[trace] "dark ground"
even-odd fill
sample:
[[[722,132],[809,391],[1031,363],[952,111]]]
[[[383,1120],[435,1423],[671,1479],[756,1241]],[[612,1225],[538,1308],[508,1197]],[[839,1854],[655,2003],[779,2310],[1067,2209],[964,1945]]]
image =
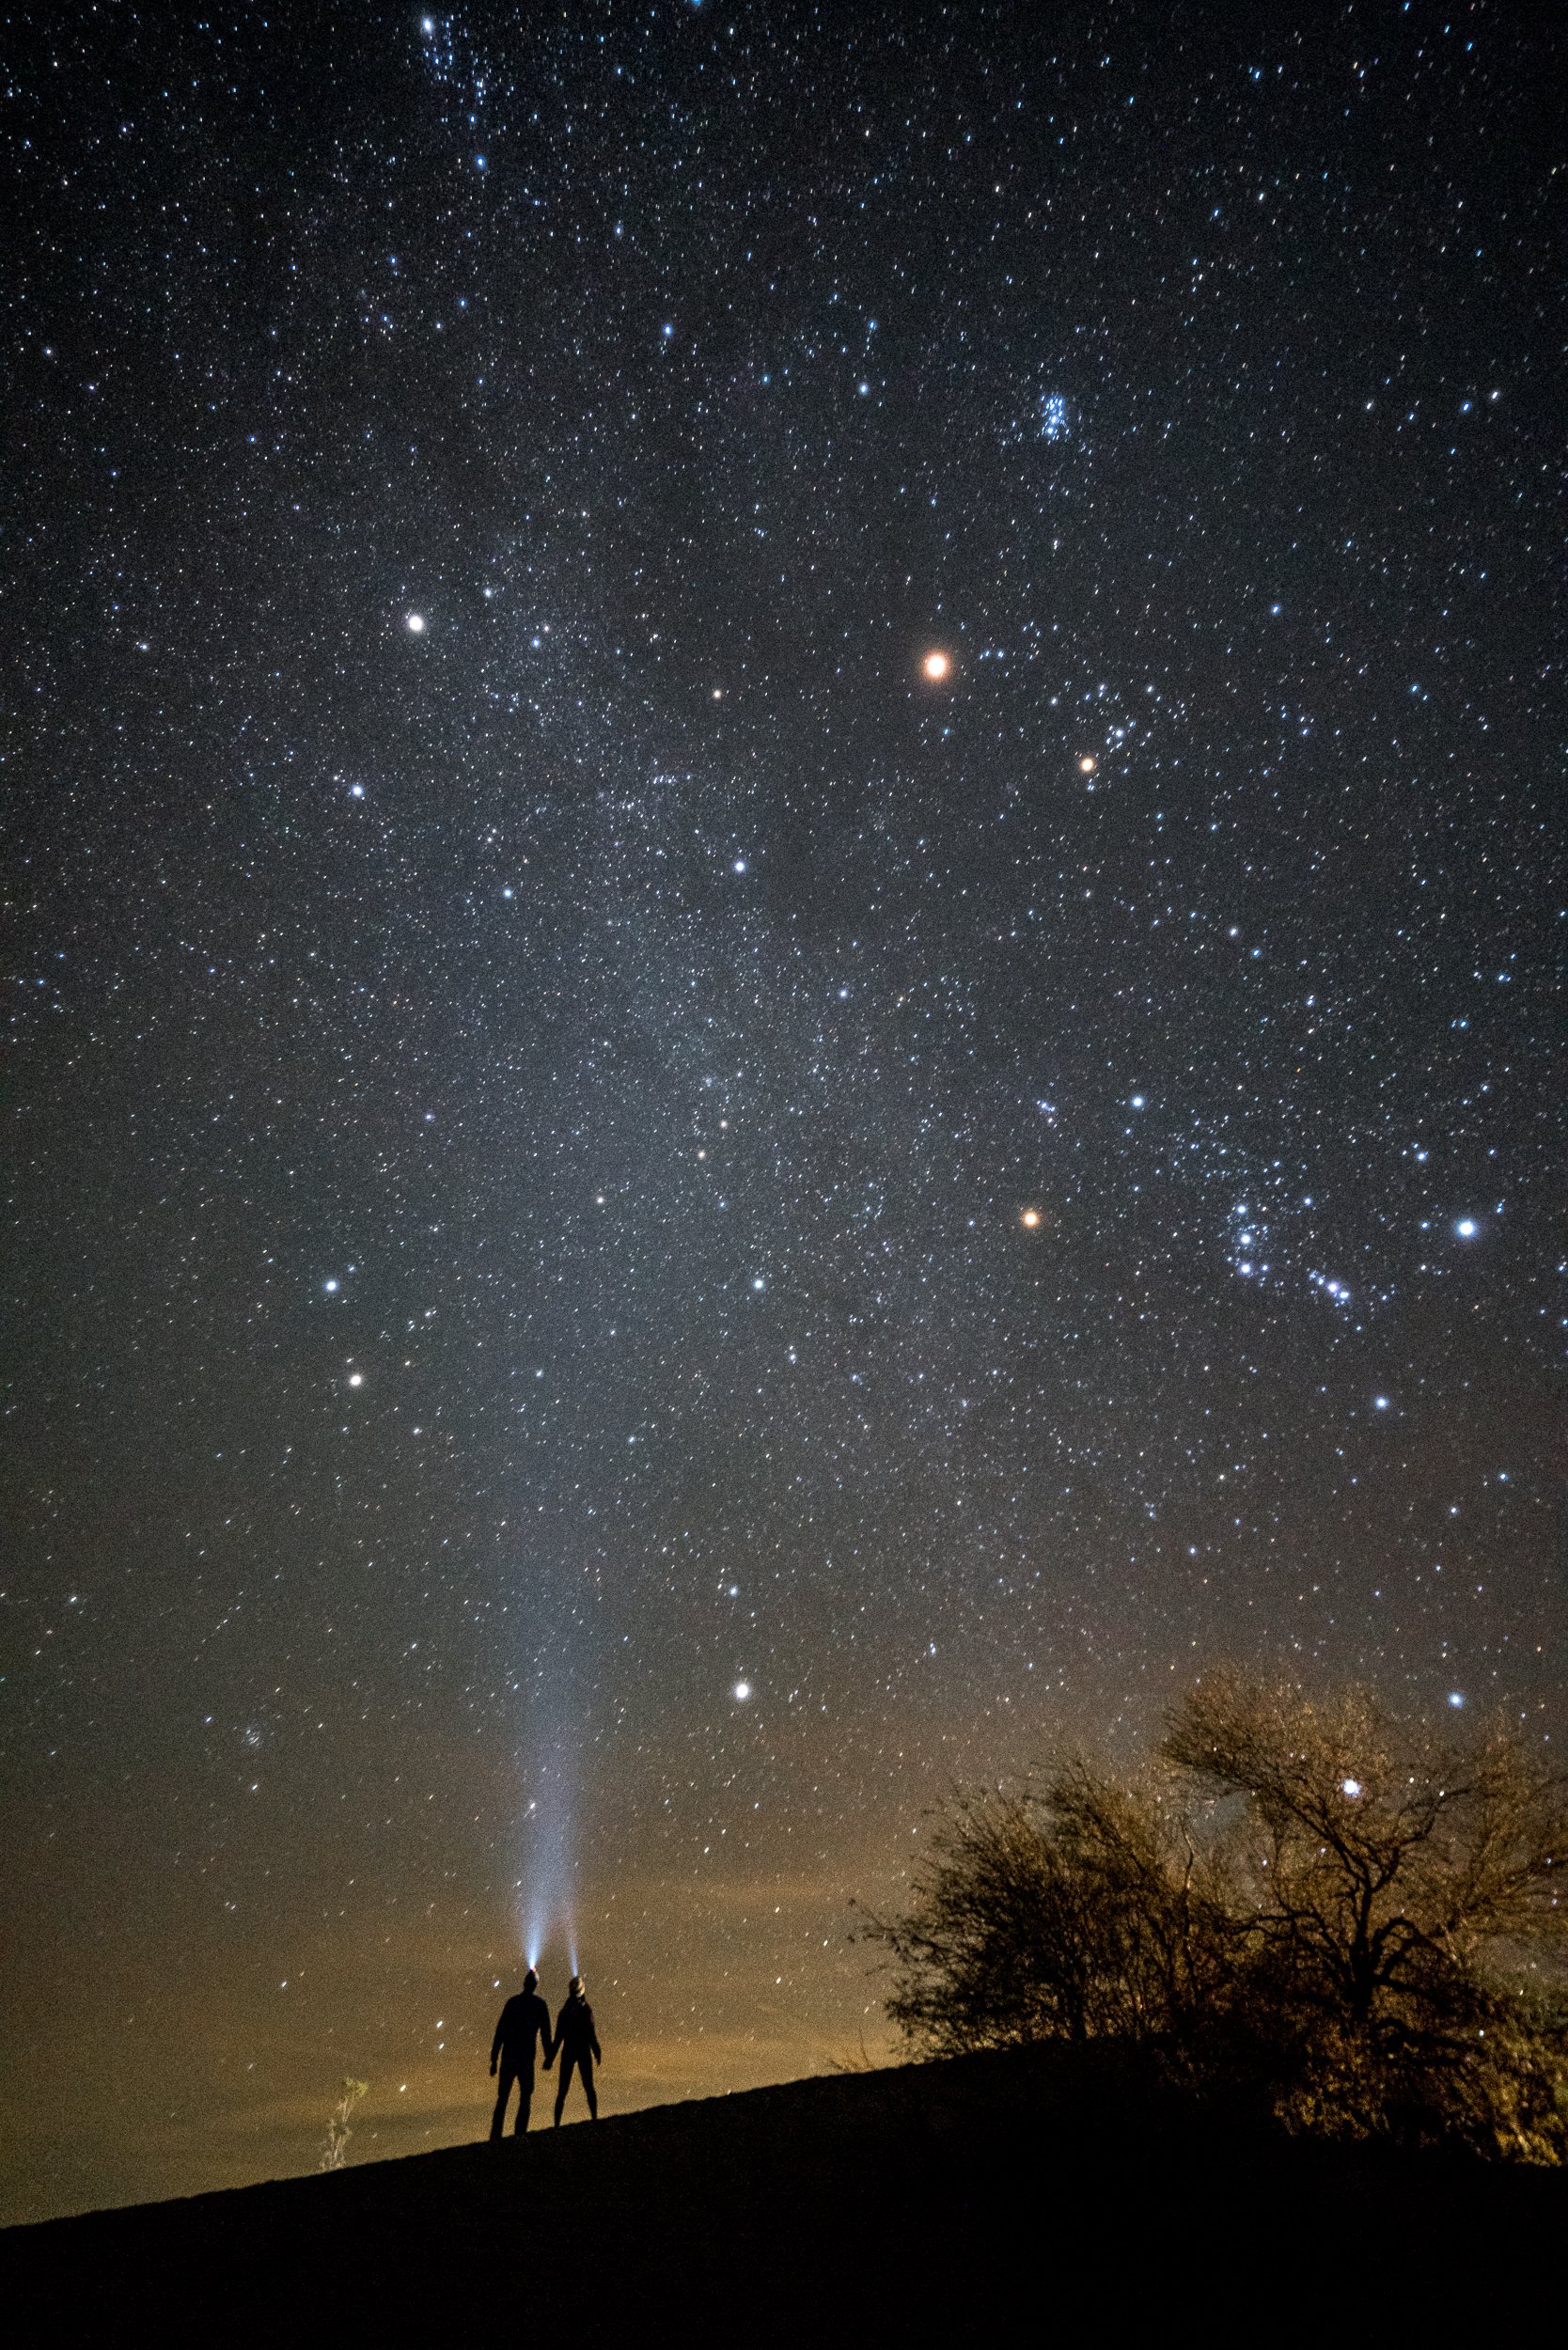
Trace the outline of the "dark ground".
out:
[[[1560,2304],[1568,2240],[1568,2176],[1288,2141],[1169,2097],[1106,2052],[1049,2050],[821,2078],[484,2145],[0,2232],[0,2306],[11,2340],[104,2342],[124,2338],[359,2342],[517,2340],[857,2342],[1081,2338],[1256,2333],[1358,2342],[1411,2323],[1441,2342],[1483,2311],[1489,2335]]]

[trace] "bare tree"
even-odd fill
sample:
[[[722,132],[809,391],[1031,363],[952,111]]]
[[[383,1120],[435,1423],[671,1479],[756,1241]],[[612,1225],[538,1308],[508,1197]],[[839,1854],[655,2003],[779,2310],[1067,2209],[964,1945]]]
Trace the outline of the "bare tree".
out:
[[[905,1915],[863,1929],[891,1960],[890,2016],[920,2052],[936,2054],[1048,2039],[1144,2042],[1187,2081],[1226,2082],[1266,2099],[1291,2125],[1417,2139],[1459,2138],[1485,2151],[1560,2160],[1568,2149],[1568,1904],[1560,1889],[1568,1834],[1568,1791],[1502,1735],[1460,1747],[1405,1732],[1359,1691],[1319,1704],[1224,1673],[1209,1677],[1172,1714],[1155,1772],[1128,1786],[1078,1761],[1059,1764],[1041,1787],[956,1804],[934,1837]]]
[[[1358,1690],[1319,1705],[1221,1673],[1206,1681],[1174,1711],[1161,1753],[1207,1795],[1240,1800],[1243,1832],[1230,1845],[1259,1937],[1303,1994],[1356,2029],[1419,2012],[1435,2023],[1497,1990],[1525,1946],[1560,1945],[1568,1921],[1563,1896],[1568,1815],[1563,1788],[1500,1736],[1464,1750],[1402,1735],[1372,1700]]]

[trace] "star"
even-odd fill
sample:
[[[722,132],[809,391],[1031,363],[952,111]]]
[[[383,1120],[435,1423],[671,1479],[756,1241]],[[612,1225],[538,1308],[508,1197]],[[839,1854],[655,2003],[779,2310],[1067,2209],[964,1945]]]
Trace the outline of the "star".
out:
[[[89,109],[52,103],[46,55],[15,65],[39,166],[17,196],[25,243],[62,253],[19,431],[39,510],[16,558],[11,635],[36,677],[77,677],[102,639],[109,683],[86,752],[49,692],[28,705],[29,968],[8,1010],[27,1144],[12,1196],[19,1384],[50,1402],[21,1492],[26,1543],[87,1639],[38,1630],[0,1835],[43,1851],[63,1810],[95,1807],[110,1903],[135,1887],[136,1948],[97,1951],[103,2012],[136,2019],[24,2100],[38,2160],[0,2193],[0,2221],[298,2166],[332,2000],[370,2007],[405,2138],[355,2137],[366,2157],[443,2134],[429,1999],[476,2045],[525,1950],[556,1990],[577,1926],[625,2104],[663,2079],[700,2095],[857,2047],[867,1991],[836,1939],[848,1898],[886,1889],[948,1777],[994,1785],[1059,1741],[1148,1761],[1163,1697],[1244,1645],[1261,1672],[1373,1687],[1456,1734],[1497,1709],[1549,1761],[1568,1717],[1540,1632],[1550,1321],[1533,1286],[1553,1183],[1549,1024],[1521,995],[1552,949],[1530,747],[1544,722],[1546,492],[1522,397],[1530,273],[1498,271],[1486,318],[1423,143],[1466,126],[1465,219],[1513,215],[1518,75],[1497,42],[1386,55],[1378,77],[1400,214],[1323,197],[1344,97],[1337,55],[1298,55],[1266,182],[1193,193],[1161,125],[1202,118],[1217,155],[1251,138],[1246,36],[1165,59],[1158,94],[1059,43],[1047,125],[1027,11],[985,10],[964,95],[886,49],[887,0],[799,55],[764,10],[682,24],[676,105],[662,55],[599,53],[590,102],[554,86],[572,44],[522,9],[413,14],[354,99],[362,155],[323,180],[306,119],[269,137],[262,210],[308,181],[303,244],[259,329],[247,280],[176,236],[159,269],[179,364],[146,344],[139,277],[92,265],[102,116],[138,201],[163,216],[234,164],[232,125],[266,113],[264,44],[226,45],[223,118],[189,86],[149,114],[101,9],[77,43]],[[619,1920],[630,1878],[701,2003],[803,1971],[771,2053],[671,2024]],[[212,456],[233,435],[232,491],[126,544],[149,450]],[[237,1919],[223,1984],[191,1961],[172,1803]],[[115,1530],[145,1521],[149,1423],[180,1606],[142,1606]],[[81,1941],[68,1878],[43,1872],[21,1926],[37,1980]],[[318,1999],[306,1962],[330,1887],[336,1969],[282,2061],[259,1989]],[[338,11],[301,11],[291,46],[311,86],[353,71]],[[128,2095],[182,2077],[214,2126],[189,2134],[154,2093],[133,2140],[112,2126]],[[1386,336],[1336,296],[1362,263],[1398,294]],[[540,355],[567,221],[573,295],[565,342]],[[1385,1799],[1347,1745],[1326,1786],[1357,1812]],[[732,131],[751,93],[784,122],[761,160]],[[1281,303],[1311,341],[1311,368],[1271,371]],[[823,202],[809,121],[851,123]],[[1041,209],[1067,126],[1082,202]],[[720,296],[672,317],[715,237]],[[793,255],[747,225],[762,173]],[[1446,389],[1391,362],[1441,339]],[[1180,316],[1180,359],[1123,323]],[[234,352],[271,354],[234,413]],[[243,1763],[288,1762],[243,1808]],[[1141,204],[1105,196],[1136,148]],[[1289,462],[1322,456],[1299,506]]]

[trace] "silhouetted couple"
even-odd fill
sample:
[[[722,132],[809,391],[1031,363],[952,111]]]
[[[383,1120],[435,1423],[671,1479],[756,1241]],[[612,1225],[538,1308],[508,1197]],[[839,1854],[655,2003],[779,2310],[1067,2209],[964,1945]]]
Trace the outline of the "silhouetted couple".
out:
[[[562,2059],[553,2122],[558,2127],[573,2071],[580,2075],[592,2120],[599,2116],[593,2065],[604,2060],[583,1980],[573,1975],[553,2033],[548,2008],[538,1993],[538,1976],[531,1967],[525,1977],[523,1991],[508,1999],[495,2028],[489,2067],[494,2077],[499,2069],[499,2089],[491,2128],[492,2140],[503,2136],[506,2109],[514,2082],[519,2093],[514,2133],[521,2135],[527,2129],[535,2081],[536,2041],[541,2053],[544,2070],[549,2071],[558,2055]]]

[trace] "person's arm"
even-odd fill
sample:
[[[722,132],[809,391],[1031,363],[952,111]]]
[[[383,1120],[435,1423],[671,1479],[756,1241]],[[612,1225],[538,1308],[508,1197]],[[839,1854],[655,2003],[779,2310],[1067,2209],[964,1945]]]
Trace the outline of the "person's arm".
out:
[[[589,2041],[595,2061],[603,2063],[603,2056],[590,2009],[588,2020]]]
[[[541,2044],[543,2069],[547,2072],[552,2068],[558,2042],[558,2033],[553,2038],[547,2009],[541,2001],[544,2021],[541,2032]]]
[[[495,2027],[490,2058],[490,2072],[493,2076],[496,2073],[498,2057],[502,2044],[507,2012],[505,2006]]]

